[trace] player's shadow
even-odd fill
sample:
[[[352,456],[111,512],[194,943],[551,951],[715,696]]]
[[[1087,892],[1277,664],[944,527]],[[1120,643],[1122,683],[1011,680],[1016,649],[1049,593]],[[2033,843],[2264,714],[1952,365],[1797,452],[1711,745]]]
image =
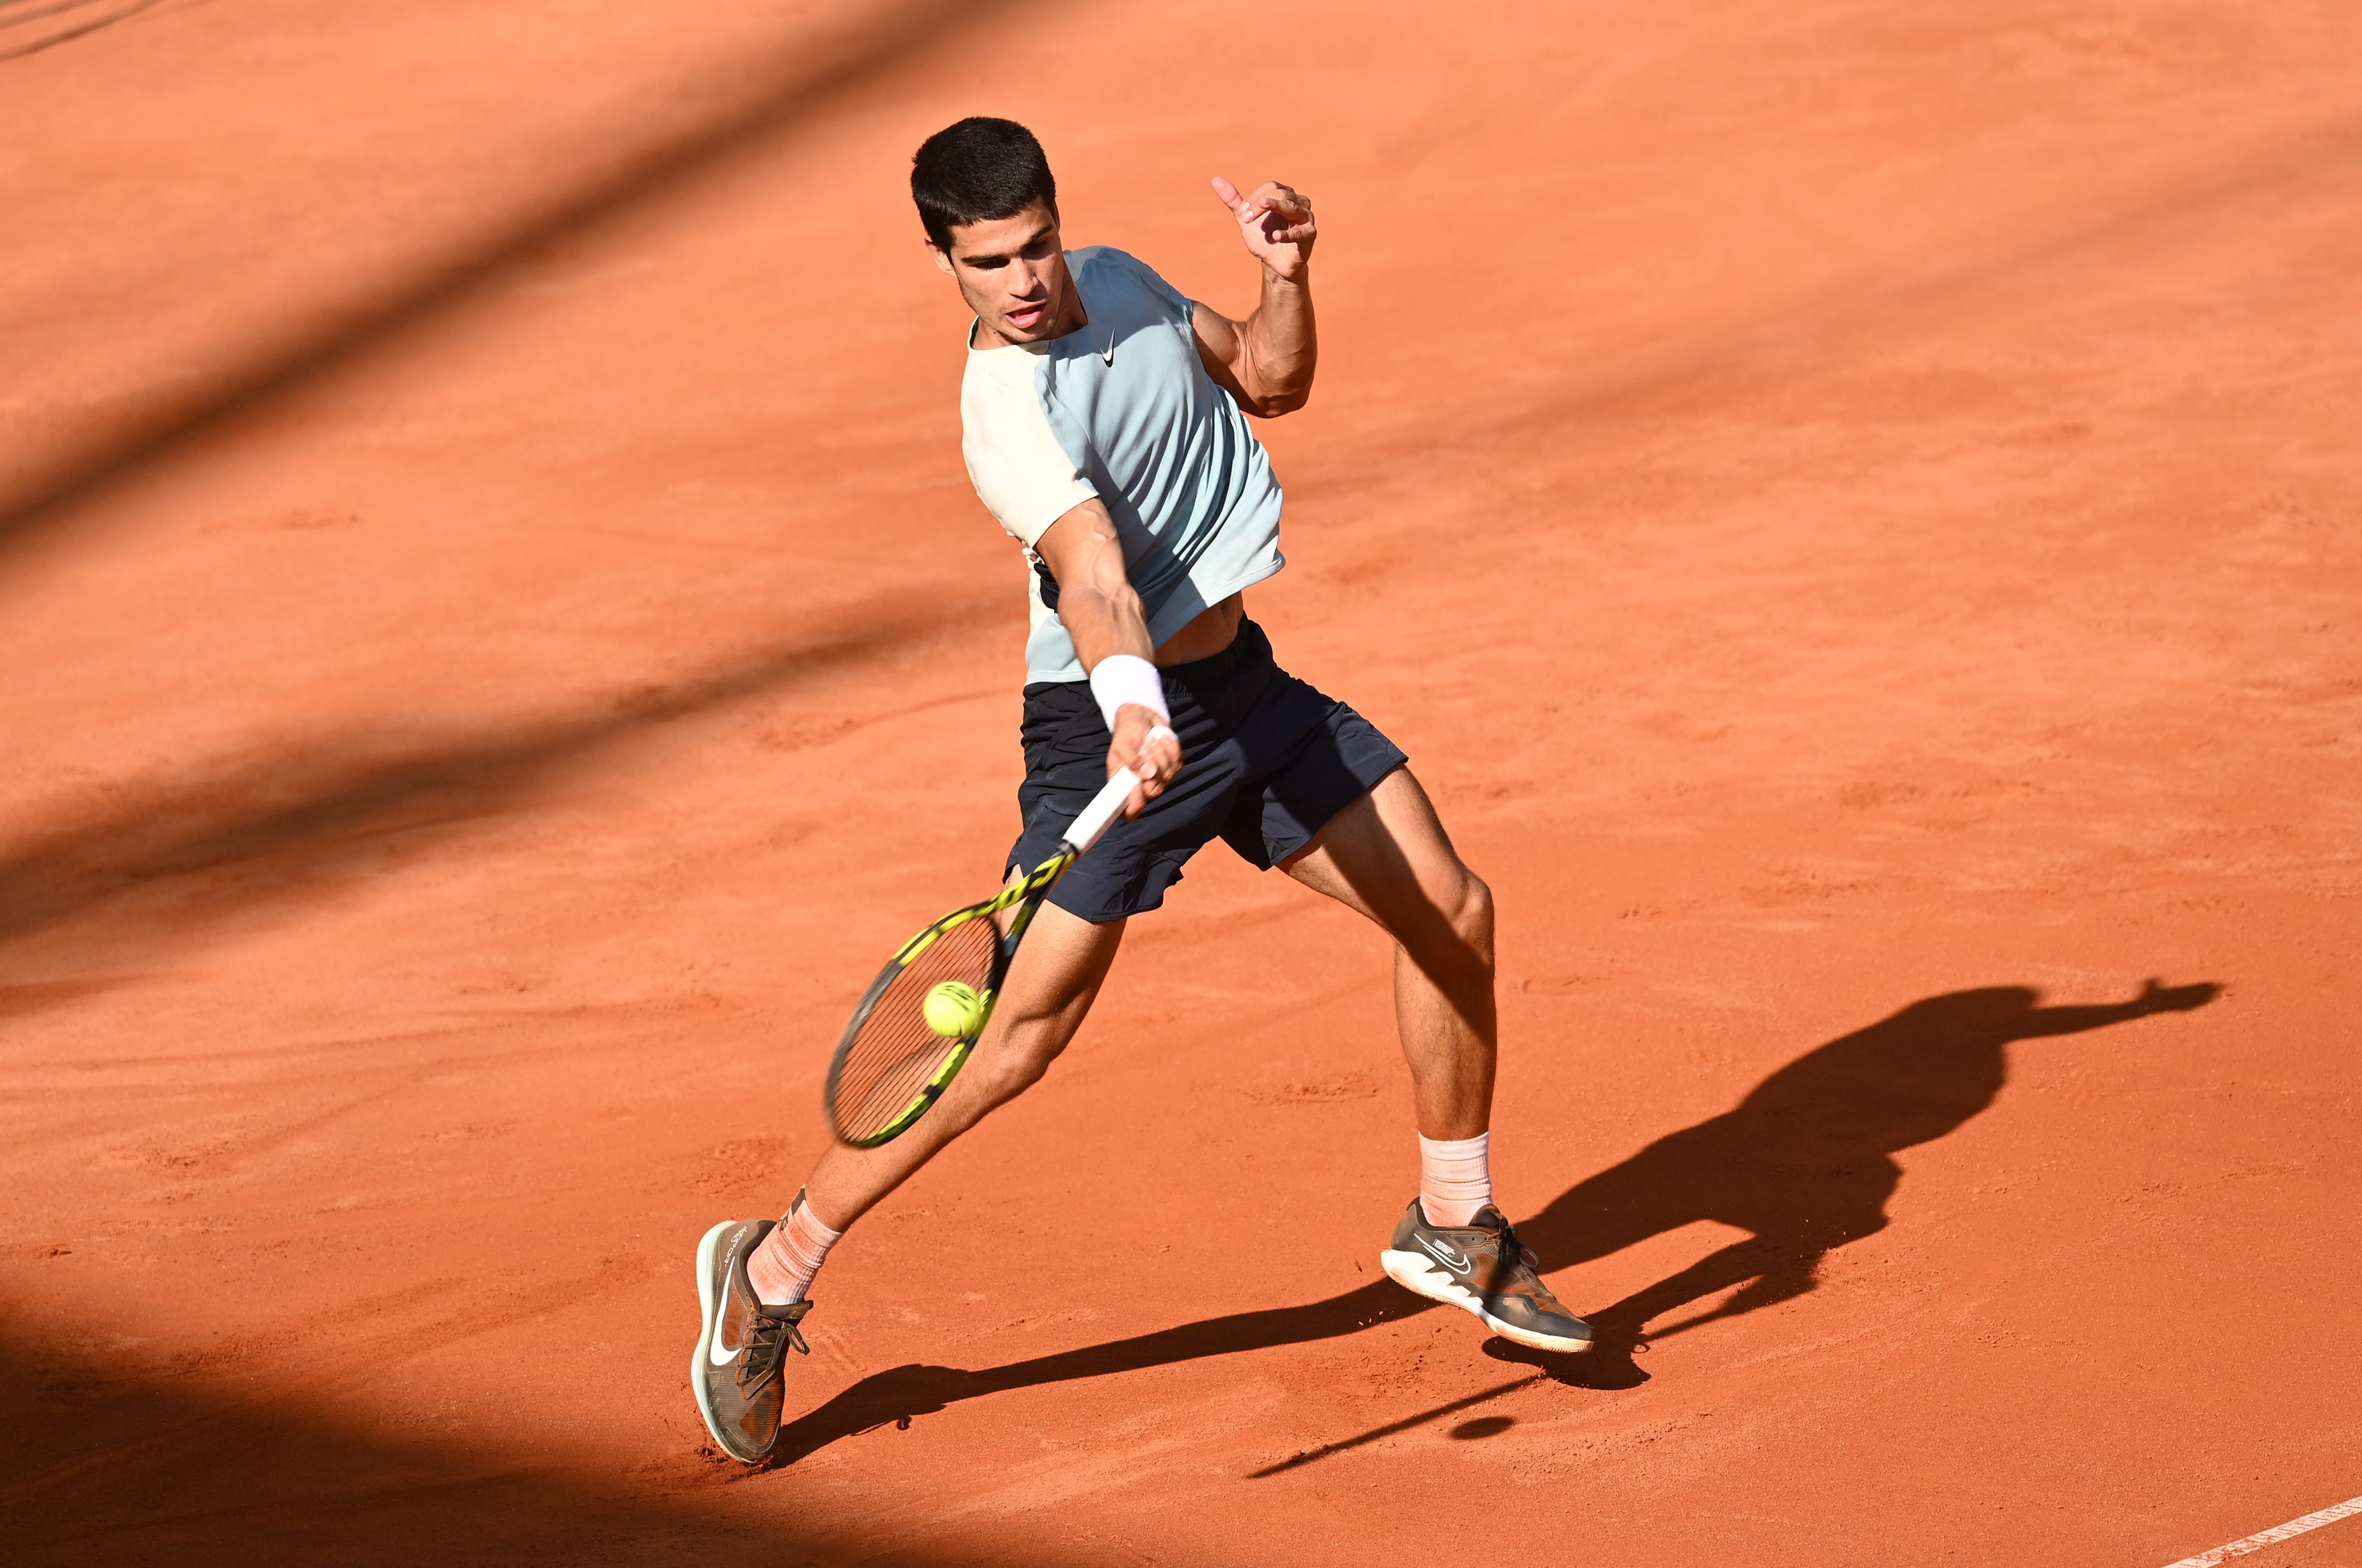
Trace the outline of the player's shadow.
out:
[[[1605,1308],[1580,1300],[1580,1278],[1561,1273],[1554,1285],[1592,1323],[1599,1340],[1587,1356],[1545,1356],[1501,1344],[1498,1359],[1535,1364],[1559,1381],[1595,1388],[1628,1387],[1646,1379],[1631,1357],[1642,1343],[1808,1293],[1827,1253],[1886,1227],[1886,1204],[1902,1178],[1894,1153],[1946,1135],[1991,1105],[2005,1080],[2010,1043],[2075,1032],[2208,1004],[2219,991],[2211,982],[2167,988],[2151,980],[2136,998],[2115,1004],[2044,1007],[2031,987],[1988,988],[1934,996],[1816,1049],[1774,1073],[1731,1110],[1667,1136],[1571,1188],[1517,1228],[1552,1272],[1562,1271],[1705,1220],[1748,1231],[1749,1236]],[[1230,1315],[984,1370],[908,1364],[866,1377],[783,1430],[775,1463],[792,1463],[843,1437],[991,1393],[1341,1336],[1433,1309],[1383,1279],[1318,1303]],[[1728,1289],[1721,1302],[1649,1328]]]
[[[1886,1228],[1886,1205],[1902,1178],[1894,1153],[1943,1137],[1991,1105],[2005,1080],[2009,1043],[2100,1028],[2159,1012],[2191,1010],[2213,1001],[2219,988],[2209,982],[2166,988],[2150,980],[2135,999],[2117,1004],[2044,1007],[2031,987],[1992,988],[1937,995],[1822,1046],[1772,1074],[1732,1110],[1654,1142],[1630,1158],[1575,1186],[1518,1228],[1553,1269],[1587,1262],[1703,1220],[1748,1231],[1749,1236],[1607,1307],[1585,1313],[1599,1338],[1595,1354],[1624,1357],[1637,1345],[1801,1296],[1813,1288],[1820,1261],[1828,1252]],[[1711,1309],[1665,1321],[1663,1318],[1735,1286],[1735,1293]]]

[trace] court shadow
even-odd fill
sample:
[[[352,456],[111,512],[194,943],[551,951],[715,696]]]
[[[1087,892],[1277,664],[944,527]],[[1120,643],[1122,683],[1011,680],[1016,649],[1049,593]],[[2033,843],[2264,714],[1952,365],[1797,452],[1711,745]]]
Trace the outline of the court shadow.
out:
[[[671,683],[525,719],[401,740],[358,732],[332,744],[315,737],[247,757],[208,761],[149,781],[121,780],[85,812],[0,845],[0,1018],[34,1012],[105,989],[204,941],[210,932],[257,908],[296,908],[431,853],[486,820],[527,809],[576,776],[605,765],[663,731],[735,706],[782,696],[850,668],[956,639],[965,616],[860,606],[845,616],[850,631],[814,630],[675,678]],[[6,973],[20,944],[77,921],[85,922],[76,956],[102,975],[17,979]],[[960,607],[981,613],[983,599]]]
[[[2136,997],[2116,1004],[2045,1007],[2032,987],[1987,988],[1932,997],[1822,1045],[1775,1072],[1730,1111],[1664,1137],[1616,1165],[1579,1183],[1517,1228],[1564,1287],[1563,1270],[1705,1220],[1749,1231],[1749,1236],[1604,1309],[1573,1299],[1599,1337],[1589,1355],[1552,1357],[1491,1342],[1494,1358],[1533,1365],[1552,1381],[1592,1389],[1626,1389],[1647,1380],[1632,1355],[1645,1342],[1791,1299],[1812,1290],[1820,1261],[1828,1252],[1886,1227],[1886,1205],[1902,1178],[1895,1152],[1943,1137],[1991,1105],[2004,1083],[2011,1043],[2094,1030],[2159,1013],[2202,1008],[2219,993],[2211,982],[2168,988],[2149,981]],[[1319,1302],[1230,1315],[984,1370],[908,1364],[866,1377],[784,1429],[775,1463],[791,1463],[842,1438],[993,1393],[1343,1336],[1436,1309],[1384,1279]],[[1522,1384],[1514,1384],[1381,1429],[1385,1432],[1424,1423]],[[1735,1287],[1727,1299],[1650,1331],[1651,1322]],[[1364,1433],[1287,1462],[1290,1465],[1367,1441]]]
[[[613,127],[612,154],[587,178],[561,183],[478,233],[457,237],[441,254],[378,294],[309,312],[242,359],[158,398],[139,414],[37,468],[29,481],[0,496],[0,574],[30,545],[63,532],[89,505],[231,433],[254,417],[455,315],[561,250],[602,237],[830,123],[871,87],[926,55],[938,57],[996,21],[1023,0],[897,0],[859,8],[820,27],[793,28],[768,50],[744,52],[700,96],[711,108],[702,118],[672,133],[651,136],[627,125]]]
[[[50,4],[35,6],[14,14],[0,8],[0,63],[23,59],[73,41],[136,17],[164,3],[160,0],[52,0]]]
[[[731,1495],[739,1469],[688,1453],[653,1472],[562,1467],[536,1455],[549,1434],[520,1428],[515,1452],[494,1452],[442,1438],[415,1418],[371,1419],[365,1406],[337,1419],[285,1396],[259,1395],[244,1380],[196,1379],[6,1336],[0,1339],[0,1554],[14,1568],[148,1562],[246,1568],[257,1563],[378,1568],[692,1561],[746,1568],[806,1568],[878,1558],[861,1519],[758,1518]],[[913,1564],[1007,1560],[997,1550],[933,1544],[909,1552]],[[1051,1548],[1033,1560],[1080,1564],[1092,1558]]]

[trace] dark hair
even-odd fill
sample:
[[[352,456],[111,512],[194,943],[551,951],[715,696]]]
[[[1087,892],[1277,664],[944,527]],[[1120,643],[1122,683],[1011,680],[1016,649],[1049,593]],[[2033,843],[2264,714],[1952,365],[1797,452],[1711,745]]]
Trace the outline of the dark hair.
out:
[[[1025,127],[1007,119],[972,116],[928,138],[913,157],[911,193],[928,237],[940,248],[949,251],[953,226],[1011,217],[1038,199],[1055,212],[1055,182],[1040,143]]]

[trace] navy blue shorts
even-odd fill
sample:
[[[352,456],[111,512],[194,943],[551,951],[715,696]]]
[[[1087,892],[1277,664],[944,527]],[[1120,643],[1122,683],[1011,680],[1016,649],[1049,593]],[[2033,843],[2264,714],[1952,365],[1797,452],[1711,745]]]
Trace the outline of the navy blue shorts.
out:
[[[1267,635],[1246,620],[1228,649],[1205,660],[1165,668],[1159,672],[1185,760],[1180,777],[1131,822],[1118,821],[1097,847],[1072,867],[1053,889],[1049,901],[1090,922],[1111,921],[1156,908],[1192,855],[1218,834],[1246,860],[1264,870],[1301,848],[1334,816],[1408,760],[1404,752],[1358,712],[1277,668]],[[1028,776],[1018,792],[1023,829],[1010,853],[1010,867],[1030,868],[1054,853],[1063,830],[1105,784],[1111,735],[1086,681],[1034,683],[1025,689],[1022,735]]]

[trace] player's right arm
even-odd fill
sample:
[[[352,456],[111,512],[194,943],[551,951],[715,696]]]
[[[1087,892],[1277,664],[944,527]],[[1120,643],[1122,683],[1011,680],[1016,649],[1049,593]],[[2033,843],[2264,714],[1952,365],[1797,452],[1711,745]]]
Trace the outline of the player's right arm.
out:
[[[1116,525],[1103,502],[1095,497],[1071,507],[1037,537],[1032,548],[1048,568],[1058,587],[1057,614],[1087,673],[1110,656],[1128,655],[1153,662],[1154,651],[1140,599],[1131,585]],[[1139,703],[1125,703],[1117,710],[1107,766],[1109,774],[1127,765],[1144,780],[1125,813],[1134,816],[1146,800],[1160,794],[1181,768],[1181,750],[1169,728],[1151,742],[1150,732],[1164,723],[1163,716]]]

